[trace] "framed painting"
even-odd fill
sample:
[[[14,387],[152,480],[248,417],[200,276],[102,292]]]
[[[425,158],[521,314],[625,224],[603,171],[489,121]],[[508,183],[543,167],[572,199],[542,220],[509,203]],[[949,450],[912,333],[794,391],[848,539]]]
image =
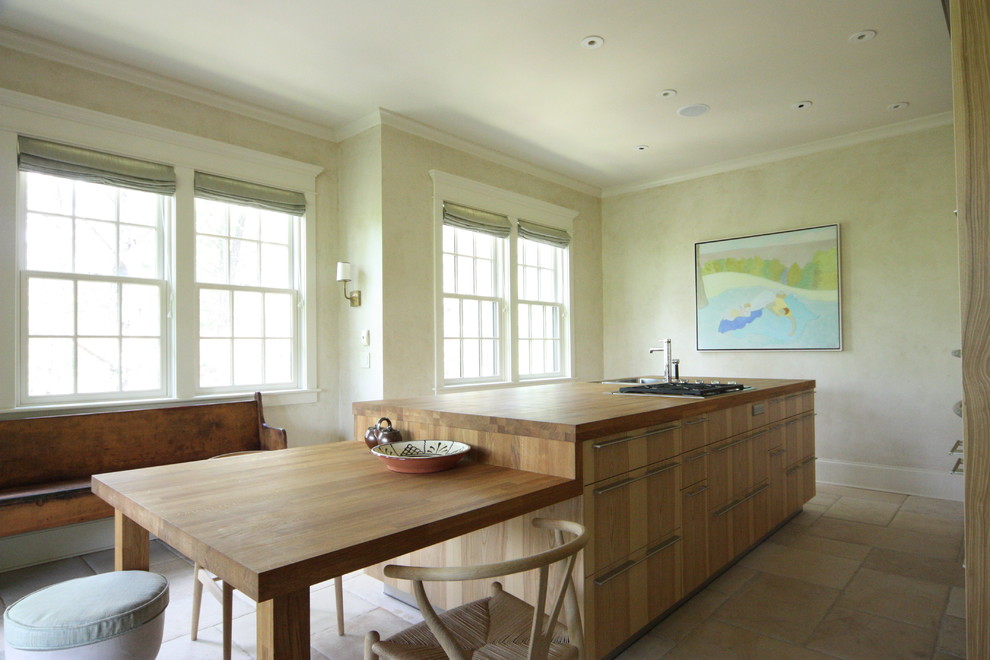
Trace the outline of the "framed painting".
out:
[[[699,351],[753,350],[841,350],[841,331],[839,226],[835,224],[734,238],[695,243],[696,287],[696,325],[697,347]]]

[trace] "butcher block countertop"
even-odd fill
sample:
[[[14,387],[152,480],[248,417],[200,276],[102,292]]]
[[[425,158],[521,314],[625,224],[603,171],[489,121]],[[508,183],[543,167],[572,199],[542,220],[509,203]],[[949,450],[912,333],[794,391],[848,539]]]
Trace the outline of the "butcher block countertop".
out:
[[[397,418],[408,421],[509,434],[535,436],[559,440],[580,441],[693,416],[814,388],[815,380],[753,379],[735,378],[735,381],[755,388],[702,399],[659,396],[610,395],[620,387],[613,384],[583,383],[564,383],[446,393],[430,396],[354,403],[352,409],[355,416]]]

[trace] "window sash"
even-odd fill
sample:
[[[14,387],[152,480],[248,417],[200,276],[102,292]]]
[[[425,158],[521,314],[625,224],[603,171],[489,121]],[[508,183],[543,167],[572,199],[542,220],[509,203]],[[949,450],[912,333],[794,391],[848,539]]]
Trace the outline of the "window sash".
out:
[[[170,335],[167,321],[168,287],[166,280],[22,270],[20,274],[20,313],[19,371],[18,384],[21,402],[29,405],[79,401],[107,401],[163,397],[169,390],[170,381],[168,368]],[[158,362],[159,388],[123,389],[124,368],[122,352],[127,339],[157,338],[153,335],[125,335],[121,300],[124,285],[154,286],[158,291],[158,336],[159,358]],[[62,339],[72,342],[72,392],[31,395],[29,387],[31,352],[29,346],[31,339]],[[72,331],[68,333],[31,333],[29,311],[31,303],[30,284],[32,280],[47,280],[68,281],[72,283]],[[121,342],[118,348],[117,378],[120,388],[116,390],[89,392],[79,392],[79,340],[117,339]],[[80,333],[78,324],[79,284],[88,282],[117,285],[117,333]]]

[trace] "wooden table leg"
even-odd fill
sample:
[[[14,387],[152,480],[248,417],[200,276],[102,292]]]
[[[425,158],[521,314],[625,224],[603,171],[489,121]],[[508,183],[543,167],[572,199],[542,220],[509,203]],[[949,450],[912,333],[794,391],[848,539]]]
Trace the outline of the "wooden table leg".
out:
[[[310,612],[309,589],[306,588],[259,603],[257,609],[257,660],[297,660],[310,657]]]
[[[124,515],[118,509],[115,513],[115,570],[148,570],[150,561],[150,543],[148,531]]]

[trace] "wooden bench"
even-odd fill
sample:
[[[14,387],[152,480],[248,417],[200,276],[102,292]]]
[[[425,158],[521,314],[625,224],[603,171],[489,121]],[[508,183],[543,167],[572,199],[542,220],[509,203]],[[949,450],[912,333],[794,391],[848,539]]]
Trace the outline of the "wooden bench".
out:
[[[113,516],[113,509],[90,491],[91,475],[123,470],[206,459],[217,455],[239,451],[284,449],[287,445],[285,430],[265,425],[260,394],[256,394],[253,399],[235,402],[189,405],[174,407],[0,420],[0,537]]]

